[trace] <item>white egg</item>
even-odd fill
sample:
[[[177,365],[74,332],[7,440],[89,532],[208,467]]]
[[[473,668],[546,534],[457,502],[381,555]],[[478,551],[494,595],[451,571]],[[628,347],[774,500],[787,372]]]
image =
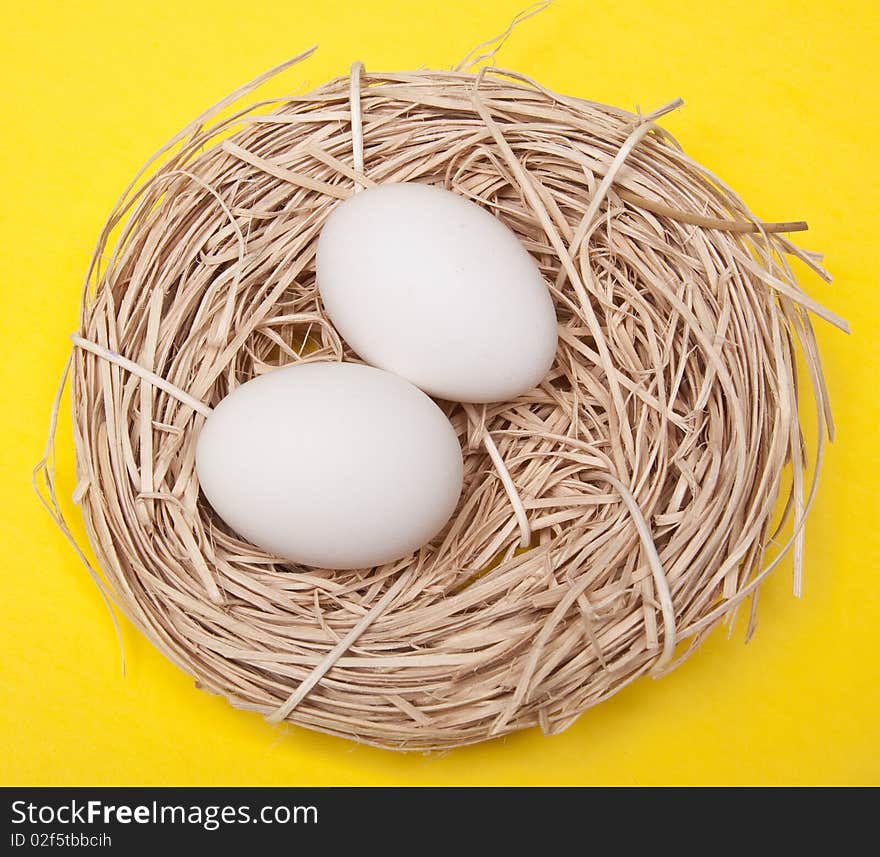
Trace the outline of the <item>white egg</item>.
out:
[[[405,377],[434,396],[462,402],[492,402],[512,399],[538,384],[553,363],[557,344],[556,318],[552,300],[535,261],[508,227],[483,208],[450,191],[414,183],[398,183],[372,187],[337,205],[321,231],[317,251],[317,284],[328,316],[342,336],[364,361]]]
[[[206,421],[197,440],[196,469],[203,493],[219,516],[242,537],[290,561],[310,566],[340,569],[364,568],[398,559],[426,544],[443,528],[454,510],[462,488],[462,455],[458,439],[447,417],[427,395],[404,379],[372,367],[348,363],[321,362],[283,367],[244,383],[219,403]]]

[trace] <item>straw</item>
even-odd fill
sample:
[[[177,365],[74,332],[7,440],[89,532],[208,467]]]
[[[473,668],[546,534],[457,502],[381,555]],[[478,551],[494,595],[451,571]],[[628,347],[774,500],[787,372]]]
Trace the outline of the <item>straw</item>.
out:
[[[792,256],[827,277],[815,254],[798,249],[783,232],[805,229],[803,222],[764,223],[720,179],[692,160],[656,122],[679,101],[644,115],[557,94],[511,70],[465,71],[470,62],[452,71],[369,73],[362,65],[306,94],[255,103],[220,119],[234,99],[225,99],[164,146],[127,190],[101,232],[87,279],[70,371],[79,504],[99,571],[89,566],[102,590],[157,647],[210,692],[264,716],[383,747],[426,750],[466,744],[535,725],[552,734],[641,675],[675,668],[718,623],[731,618],[793,547],[795,587],[802,585],[804,522],[815,494],[818,466],[807,459],[796,384],[797,362],[803,360],[816,402],[820,457],[830,414],[810,313],[846,329],[846,325],[803,292],[788,263]],[[438,539],[396,564],[353,572],[293,566],[238,538],[201,497],[194,468],[194,442],[212,407],[242,382],[286,364],[356,358],[325,317],[314,279],[316,237],[333,207],[363,187],[401,180],[442,186],[484,206],[513,230],[537,261],[556,305],[560,343],[553,369],[539,386],[513,401],[476,408],[441,401],[465,450],[464,490],[455,515]],[[72,541],[56,493],[52,448],[61,395],[53,407],[49,444],[35,475],[48,509]],[[267,77],[237,91],[243,98]]]

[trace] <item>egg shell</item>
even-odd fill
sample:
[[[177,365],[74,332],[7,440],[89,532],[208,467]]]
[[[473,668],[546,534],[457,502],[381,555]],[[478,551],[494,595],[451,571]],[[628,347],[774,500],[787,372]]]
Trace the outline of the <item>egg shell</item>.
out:
[[[510,401],[538,384],[552,366],[557,346],[557,323],[553,303],[537,264],[510,229],[486,210],[451,191],[415,183],[392,183],[369,188],[336,206],[319,236],[316,264],[318,289],[329,318],[354,351],[366,362],[403,376],[436,397],[465,402]]]
[[[443,412],[427,395],[404,379],[373,367],[350,363],[316,362],[282,367],[242,384],[218,404],[205,422],[197,440],[196,468],[202,492],[219,516],[242,537],[283,558],[308,566],[341,569],[369,567],[404,557],[431,540],[446,524],[457,504],[462,485],[462,451],[455,432]]]

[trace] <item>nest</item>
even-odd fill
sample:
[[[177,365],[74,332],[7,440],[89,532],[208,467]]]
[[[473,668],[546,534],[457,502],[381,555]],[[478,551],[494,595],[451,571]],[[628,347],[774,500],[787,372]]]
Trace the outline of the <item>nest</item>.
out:
[[[802,292],[789,264],[795,257],[827,278],[816,255],[799,249],[784,235],[802,225],[762,223],[721,180],[689,158],[655,121],[679,102],[644,115],[557,94],[512,71],[368,73],[361,67],[310,92],[230,110],[234,103],[288,63],[246,86],[189,125],[146,165],[108,219],[92,259],[70,363],[79,504],[98,566],[90,569],[102,591],[161,651],[206,690],[269,718],[393,749],[430,749],[467,744],[535,725],[552,734],[644,673],[663,674],[685,659],[713,628],[746,604],[753,626],[759,586],[793,547],[795,591],[800,590],[804,520],[814,493],[818,462],[810,462],[799,419],[796,355],[802,354],[818,413],[817,460],[831,419],[810,315],[845,325]],[[513,230],[540,266],[555,303],[560,335],[556,364],[541,385],[515,401],[473,408],[441,401],[465,450],[464,492],[450,524],[433,543],[399,562],[356,572],[293,566],[242,540],[218,518],[200,494],[194,467],[195,442],[206,414],[238,384],[282,365],[304,361],[357,360],[324,315],[313,276],[316,240],[327,215],[359,187],[404,180],[437,184],[483,205]],[[51,439],[39,468],[46,505],[69,536],[56,496]],[[511,499],[520,501],[532,536],[524,549]],[[503,465],[493,462],[482,439],[489,437]]]

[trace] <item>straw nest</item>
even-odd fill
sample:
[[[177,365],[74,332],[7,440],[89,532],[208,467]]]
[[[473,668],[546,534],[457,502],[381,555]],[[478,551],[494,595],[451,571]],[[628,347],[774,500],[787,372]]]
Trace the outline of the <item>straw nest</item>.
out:
[[[753,617],[760,583],[793,547],[795,590],[800,588],[804,518],[816,487],[799,419],[796,356],[801,353],[819,414],[817,459],[832,424],[810,314],[845,325],[803,294],[789,265],[793,256],[826,277],[816,255],[797,249],[784,234],[803,225],[761,223],[721,180],[690,159],[655,121],[677,101],[647,116],[551,93],[522,75],[496,70],[373,74],[361,67],[310,92],[233,109],[231,105],[289,62],[243,88],[189,125],[153,158],[124,194],[100,236],[84,290],[80,328],[69,363],[78,482],[75,493],[98,565],[91,570],[103,592],[168,657],[207,690],[267,717],[389,748],[441,748],[466,744],[538,724],[547,734],[562,731],[583,712],[645,673],[660,674],[674,667],[745,602]],[[483,205],[511,228],[538,262],[553,296],[560,327],[555,367],[539,387],[514,401],[472,409],[441,401],[465,449],[464,495],[446,531],[417,554],[383,567],[343,572],[292,566],[243,541],[216,516],[200,493],[194,469],[195,442],[209,408],[248,378],[297,361],[357,360],[326,318],[314,285],[315,241],[328,214],[359,187],[403,180],[446,187]],[[69,535],[56,497],[51,439],[38,471],[49,510]],[[530,548],[522,550],[512,500],[521,502],[531,533]],[[504,466],[487,455],[486,438],[493,440]]]

